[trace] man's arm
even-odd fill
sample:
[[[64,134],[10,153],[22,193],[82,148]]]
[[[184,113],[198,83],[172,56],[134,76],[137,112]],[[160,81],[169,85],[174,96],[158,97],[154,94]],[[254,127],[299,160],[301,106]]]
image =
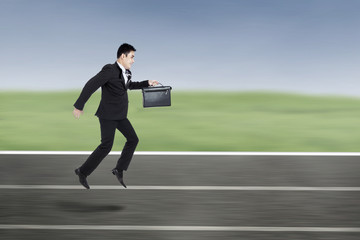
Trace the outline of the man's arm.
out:
[[[110,64],[105,66],[104,66],[102,70],[96,75],[87,82],[82,90],[81,94],[77,100],[74,104],[75,109],[73,111],[73,115],[77,118],[79,118],[82,113],[83,115],[83,109],[85,104],[93,93],[100,87],[106,83],[111,77],[112,69]]]
[[[158,81],[154,80],[144,80],[146,81],[136,82],[130,82],[129,87],[129,89],[141,89],[145,87],[151,86],[155,86],[159,84]]]

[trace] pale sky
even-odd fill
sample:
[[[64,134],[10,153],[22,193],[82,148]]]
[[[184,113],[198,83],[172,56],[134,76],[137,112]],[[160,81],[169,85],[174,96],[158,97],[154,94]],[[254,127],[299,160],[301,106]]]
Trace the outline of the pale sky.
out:
[[[137,50],[134,64],[132,70],[134,80],[155,79],[166,85],[171,85],[174,90],[230,90],[235,91],[264,90],[318,94],[332,94],[360,96],[359,68],[360,64],[360,1],[356,0],[225,0],[221,1],[203,0],[184,0],[180,1],[146,0],[121,1],[117,0],[0,0],[0,27],[1,37],[0,72],[1,90],[65,90],[70,89],[81,90],[85,83],[106,64],[116,62],[116,50],[122,42],[131,43]]]

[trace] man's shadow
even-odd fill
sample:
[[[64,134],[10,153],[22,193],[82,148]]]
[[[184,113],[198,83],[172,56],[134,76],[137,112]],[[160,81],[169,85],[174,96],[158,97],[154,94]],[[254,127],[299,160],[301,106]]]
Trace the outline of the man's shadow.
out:
[[[125,207],[116,205],[115,205],[93,204],[81,202],[69,201],[61,201],[63,202],[59,202],[56,204],[61,210],[69,212],[87,213],[92,212],[110,212],[121,211],[125,209]]]

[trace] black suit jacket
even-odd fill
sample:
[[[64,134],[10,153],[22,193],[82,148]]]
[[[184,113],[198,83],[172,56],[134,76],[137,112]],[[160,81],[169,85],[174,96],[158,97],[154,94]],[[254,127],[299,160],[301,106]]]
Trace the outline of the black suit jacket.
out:
[[[101,86],[102,94],[100,103],[97,111],[95,115],[100,118],[112,120],[119,120],[127,118],[128,106],[128,101],[127,88],[132,89],[139,89],[150,86],[149,85],[147,80],[139,82],[129,82],[125,87],[125,83],[121,69],[116,62],[113,64],[108,64],[103,67],[101,71],[87,82],[82,90],[81,94],[73,106],[79,110],[83,110],[85,104],[92,94]]]

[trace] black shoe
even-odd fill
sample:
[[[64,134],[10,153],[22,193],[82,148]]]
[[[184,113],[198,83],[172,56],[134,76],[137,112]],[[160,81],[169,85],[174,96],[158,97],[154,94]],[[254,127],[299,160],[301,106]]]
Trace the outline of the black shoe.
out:
[[[119,171],[118,169],[114,168],[112,171],[112,172],[117,178],[122,185],[126,188],[127,188],[123,180],[123,171],[121,170]]]
[[[81,173],[79,168],[77,169],[75,169],[76,176],[77,174],[79,177],[79,181],[86,189],[90,189],[90,187],[87,182],[86,177],[85,175]]]

